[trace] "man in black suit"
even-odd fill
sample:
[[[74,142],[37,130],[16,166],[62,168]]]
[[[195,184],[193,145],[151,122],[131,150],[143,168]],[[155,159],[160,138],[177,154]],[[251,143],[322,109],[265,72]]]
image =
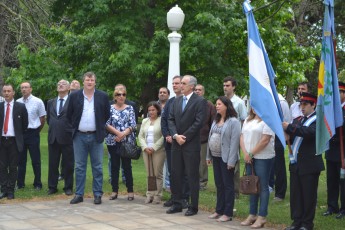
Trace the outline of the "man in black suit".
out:
[[[70,86],[68,81],[61,79],[57,85],[58,97],[49,100],[47,106],[47,122],[49,126],[48,135],[49,164],[48,177],[48,195],[51,195],[57,192],[58,179],[59,175],[59,163],[62,155],[63,174],[65,183],[63,188],[66,195],[72,195],[73,184],[74,162],[72,133],[73,129],[71,124],[67,118],[67,109],[69,101],[68,99],[69,87]]]
[[[293,221],[292,225],[285,230],[312,230],[314,225],[313,222],[315,216],[315,212],[317,200],[318,181],[319,181],[320,172],[324,170],[324,164],[322,159],[322,155],[316,155],[316,116],[315,109],[317,97],[309,93],[303,92],[300,98],[300,105],[303,116],[298,118],[294,119],[292,125],[287,122],[283,122],[283,127],[286,133],[290,135],[290,139],[292,144],[293,153],[289,155],[290,161],[289,170],[290,168],[290,200],[291,218]]]
[[[90,158],[93,177],[93,184],[94,204],[101,204],[101,198],[103,194],[102,188],[103,184],[103,142],[106,134],[105,125],[110,116],[110,107],[108,97],[105,92],[95,89],[96,83],[96,75],[92,72],[86,72],[83,77],[83,84],[84,88],[78,91],[72,93],[69,97],[69,101],[67,109],[67,119],[71,122],[73,130],[73,144],[75,164],[76,189],[75,196],[70,202],[70,204],[75,204],[83,202],[83,198],[85,186],[88,155],[90,154]]]
[[[166,212],[170,214],[182,211],[182,200],[184,173],[186,172],[190,190],[191,200],[191,204],[185,214],[187,216],[191,216],[197,214],[198,210],[199,190],[199,174],[200,152],[201,145],[200,140],[200,128],[201,130],[205,118],[207,103],[205,99],[195,94],[194,89],[197,84],[196,78],[189,75],[187,75],[182,78],[181,87],[182,96],[175,99],[169,114],[169,130],[173,137],[171,161],[171,190],[174,204]]]
[[[23,150],[24,145],[24,141],[23,132],[27,129],[28,125],[28,114],[25,105],[21,103],[14,101],[14,96],[15,94],[13,86],[9,84],[5,84],[2,89],[2,93],[6,101],[0,103],[0,131],[2,135],[0,141],[0,182],[2,193],[0,196],[0,199],[6,197],[9,199],[14,199],[14,190],[18,172],[17,170],[18,158],[19,152]]]
[[[327,182],[327,203],[328,207],[326,212],[323,213],[323,216],[328,216],[334,213],[338,213],[336,217],[337,219],[341,219],[345,217],[345,180],[341,179],[342,161],[342,157],[340,147],[340,142],[342,141],[345,147],[345,137],[344,132],[342,135],[342,140],[340,133],[341,129],[337,127],[336,133],[329,142],[329,149],[325,153],[326,164]],[[342,133],[345,129],[345,83],[339,81],[339,85],[340,99],[342,104],[342,108],[343,116],[344,120],[342,128]],[[340,210],[338,201],[340,197]]]

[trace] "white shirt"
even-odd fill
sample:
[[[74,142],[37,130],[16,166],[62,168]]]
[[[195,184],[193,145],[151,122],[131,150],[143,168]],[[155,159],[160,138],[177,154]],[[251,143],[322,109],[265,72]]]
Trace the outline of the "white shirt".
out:
[[[292,116],[292,120],[298,117],[303,116],[303,114],[300,108],[300,102],[296,102],[292,104],[290,108],[291,116]]]
[[[40,117],[42,117],[46,115],[46,112],[44,104],[42,100],[32,95],[31,95],[26,99],[22,98],[24,97],[18,99],[17,102],[20,102],[25,104],[28,114],[28,119],[29,123],[28,128],[31,129],[36,129],[40,127],[41,125]]]
[[[10,103],[10,111],[8,125],[8,130],[6,134],[4,134],[4,128],[3,126],[2,132],[2,136],[14,137],[15,135],[13,123],[13,109],[14,101],[13,99]],[[5,123],[7,107],[8,102],[5,101],[4,104],[4,119],[3,123],[5,126]]]
[[[186,106],[188,102],[193,93],[192,91],[190,94],[186,96],[184,95],[183,94],[183,99],[182,99],[183,101],[185,96],[186,98]]]
[[[257,153],[255,153],[254,158],[257,159],[270,159],[274,157],[275,155],[274,146],[274,142],[275,134],[264,121],[258,121],[257,119],[253,119],[248,122],[246,118],[242,128],[242,132],[245,148],[247,152],[252,152],[252,150],[259,142],[264,134],[268,135],[272,135],[269,142],[264,149]]]
[[[57,98],[56,110],[58,114],[62,112],[60,110],[59,112],[60,103],[60,99],[63,99],[62,105],[62,109],[68,97],[68,93],[66,96],[62,98],[58,97]]]
[[[231,99],[230,99],[236,112],[237,112],[237,117],[239,121],[242,121],[246,119],[247,115],[246,107],[244,101],[236,95],[234,94]]]
[[[284,97],[280,94],[278,94],[278,95],[280,102],[281,107],[284,119],[284,122],[286,122],[290,123],[292,121],[291,119],[291,115],[288,103],[287,102]]]
[[[81,118],[79,125],[78,130],[82,132],[95,131],[96,131],[95,113],[94,104],[94,94],[89,102],[87,95],[86,97],[83,90],[84,99],[84,103],[83,110]]]

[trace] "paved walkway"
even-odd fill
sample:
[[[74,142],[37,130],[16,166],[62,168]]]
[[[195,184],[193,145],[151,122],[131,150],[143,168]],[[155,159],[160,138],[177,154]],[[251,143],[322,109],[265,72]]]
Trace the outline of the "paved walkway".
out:
[[[116,201],[109,201],[107,197],[103,197],[103,204],[94,206],[92,198],[85,198],[83,203],[75,205],[69,205],[70,198],[51,201],[10,202],[0,203],[0,229],[8,230],[13,229],[28,229],[33,230],[42,229],[46,230],[67,229],[79,230],[83,229],[104,230],[114,230],[119,229],[123,230],[140,229],[188,230],[196,229],[205,230],[215,229],[219,230],[226,229],[250,229],[250,227],[242,227],[238,221],[233,221],[221,223],[206,218],[210,213],[204,212],[200,212],[196,215],[191,217],[185,217],[183,213],[171,214],[169,215],[165,213],[166,209],[162,205],[144,204],[144,198],[136,196],[135,200],[131,202],[127,200],[125,196],[120,196]]]

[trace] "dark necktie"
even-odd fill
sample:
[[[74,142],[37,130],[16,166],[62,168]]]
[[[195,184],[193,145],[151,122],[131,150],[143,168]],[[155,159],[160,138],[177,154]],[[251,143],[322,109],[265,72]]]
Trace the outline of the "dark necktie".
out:
[[[60,114],[62,110],[63,106],[63,103],[64,99],[59,99],[60,101],[58,114]]]
[[[10,113],[10,103],[7,103],[6,115],[5,117],[4,130],[4,134],[6,134],[8,130],[8,126]]]

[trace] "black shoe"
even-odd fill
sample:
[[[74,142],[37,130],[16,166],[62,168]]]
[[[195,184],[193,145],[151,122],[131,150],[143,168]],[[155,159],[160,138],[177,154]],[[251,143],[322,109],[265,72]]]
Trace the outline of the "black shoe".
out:
[[[21,186],[17,185],[15,189],[17,190],[22,189],[26,188],[25,187],[25,185],[19,185]]]
[[[34,186],[34,189],[38,191],[42,190],[42,187],[40,186]]]
[[[11,200],[15,198],[14,195],[14,193],[8,193],[7,198],[9,200]]]
[[[300,230],[309,230],[305,227],[301,227],[301,228],[298,229]]]
[[[164,203],[163,206],[166,207],[170,207],[174,204],[173,203],[172,199],[170,199]]]
[[[101,204],[102,203],[101,196],[95,196],[94,199],[94,204]]]
[[[54,188],[55,189],[49,189],[48,191],[48,195],[51,195],[57,193],[58,190]]]
[[[75,196],[70,202],[70,204],[77,204],[81,202],[83,202],[83,197],[79,195],[75,195]]]
[[[345,211],[341,211],[337,214],[336,219],[341,219],[345,217]]]
[[[287,230],[299,230],[299,227],[297,226],[291,225],[293,226],[290,226],[284,229]]]
[[[183,199],[182,202],[182,209],[187,209],[189,205],[187,200],[185,199]]]
[[[188,207],[188,209],[185,213],[185,216],[192,216],[197,214],[198,213],[198,209],[196,209],[192,207]]]
[[[7,197],[8,194],[6,193],[0,193],[0,199]]]
[[[173,205],[165,212],[168,214],[172,214],[180,212],[182,212],[182,207],[178,205]]]
[[[325,216],[329,216],[333,214],[334,212],[331,210],[329,209],[321,215]]]
[[[65,191],[65,195],[69,196],[73,195],[73,193],[71,189],[66,189]]]

